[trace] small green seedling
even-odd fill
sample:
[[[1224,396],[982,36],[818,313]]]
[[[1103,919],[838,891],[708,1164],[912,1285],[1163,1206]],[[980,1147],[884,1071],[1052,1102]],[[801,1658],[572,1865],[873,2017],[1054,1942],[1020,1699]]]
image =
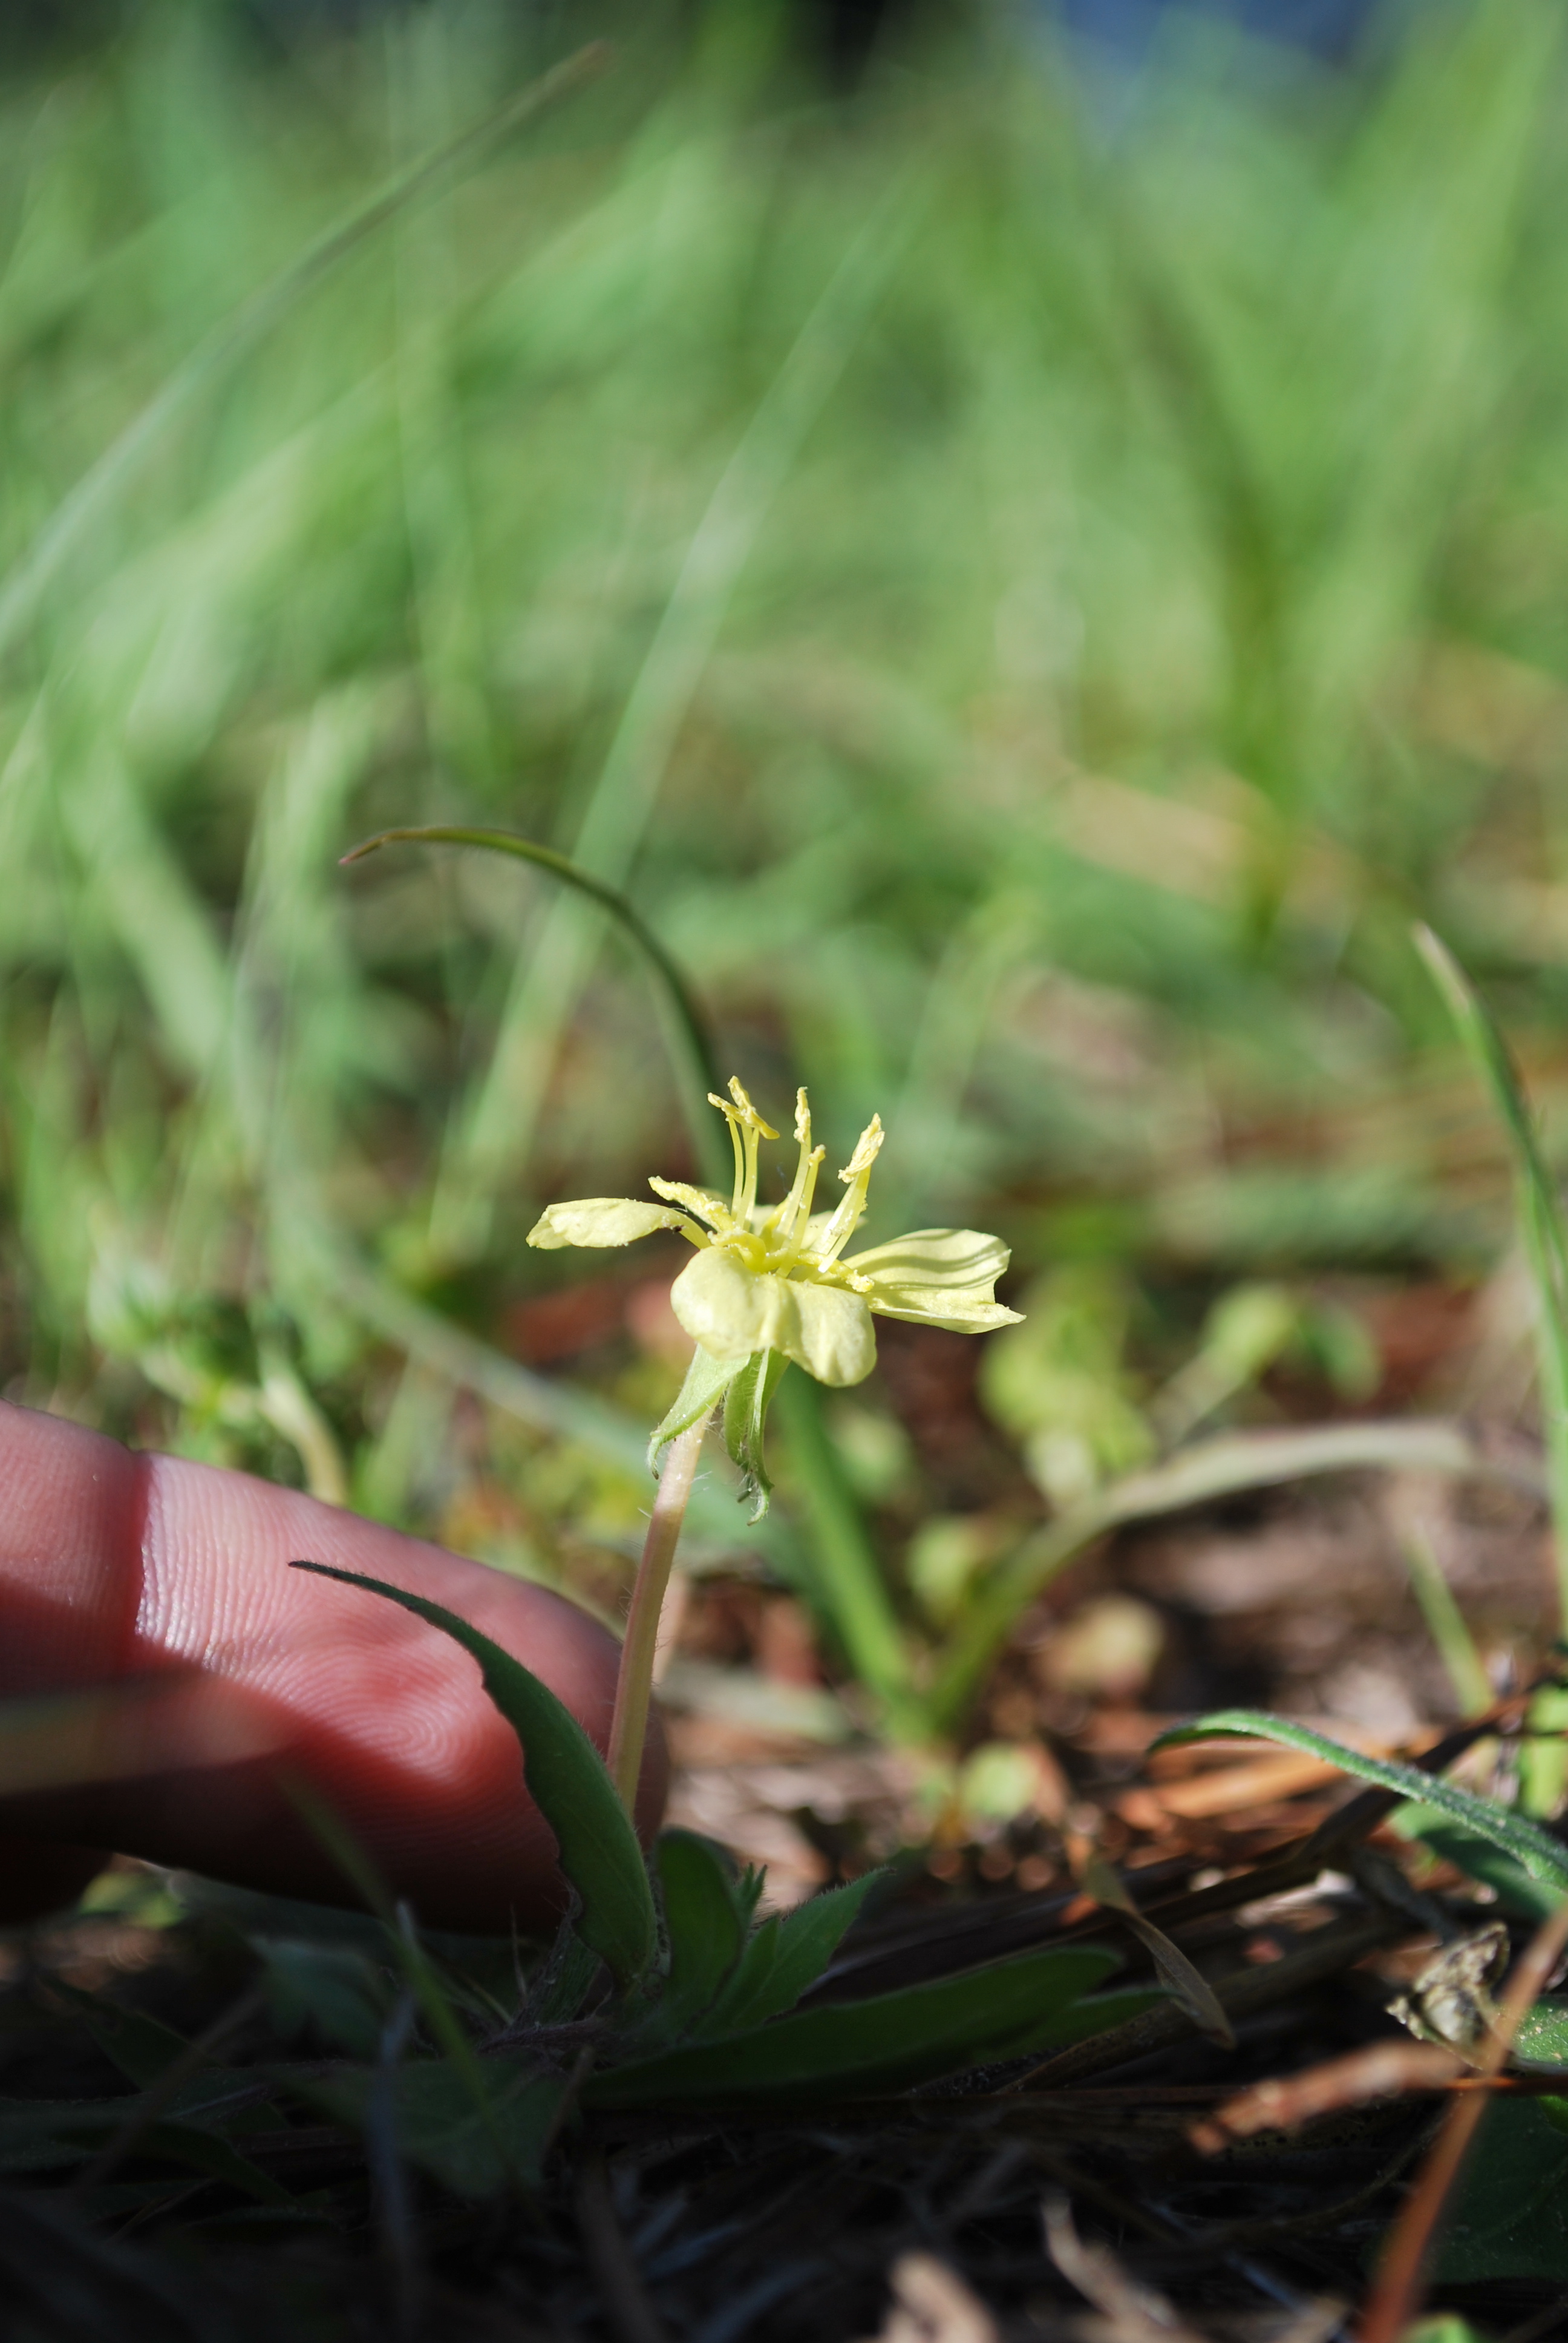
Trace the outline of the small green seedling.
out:
[[[659,1481],[624,1644],[608,1765],[574,1716],[529,1670],[455,1614],[397,1586],[307,1562],[295,1565],[381,1595],[452,1637],[477,1661],[486,1691],[518,1735],[527,1785],[555,1835],[572,1902],[568,1922],[518,2021],[496,2046],[485,2104],[418,2061],[399,2070],[397,2107],[411,2152],[439,2174],[533,2172],[571,2097],[593,2107],[781,2103],[909,2089],[986,2062],[1062,2047],[1148,2005],[1150,1993],[1098,1993],[1117,1961],[1104,1946],[1054,1946],[873,1997],[801,2007],[879,1879],[876,1874],[759,1923],[759,1874],[739,1872],[722,1850],[689,1832],[664,1833],[646,1865],[630,1819],[641,1771],[658,1621],[703,1436],[717,1414],[759,1511],[769,1497],[762,1444],[769,1406],[790,1363],[830,1387],[860,1382],[875,1362],[873,1312],[970,1333],[1015,1321],[993,1296],[1009,1253],[998,1239],[970,1231],[931,1230],[850,1254],[883,1131],[874,1117],[842,1176],[848,1192],[833,1212],[812,1211],[823,1150],[813,1144],[806,1091],[797,1093],[795,1180],[777,1206],[757,1202],[759,1144],[777,1138],[737,1081],[713,1101],[729,1120],[737,1172],[732,1194],[654,1179],[656,1202],[603,1198],[550,1207],[531,1234],[535,1245],[621,1245],[666,1227],[685,1234],[696,1255],[674,1283],[673,1306],[696,1348],[680,1397],[654,1434],[648,1460]],[[315,2089],[316,2101],[343,2115],[372,2104],[368,2070]],[[557,2055],[566,2039],[577,2045],[575,2064]]]
[[[293,1565],[387,1598],[451,1637],[477,1660],[487,1692],[518,1735],[528,1785],[555,1835],[572,1903],[568,1919],[517,2020],[491,2043],[487,2057],[405,2059],[397,2070],[395,2113],[407,2153],[447,2185],[472,2194],[532,2179],[573,2098],[593,2108],[795,2104],[906,2090],[986,2063],[1060,2048],[1137,2013],[1161,1996],[1146,1990],[1100,1991],[1118,1960],[1105,1946],[1051,1946],[874,1997],[800,2007],[884,1875],[877,1873],[758,1922],[760,1874],[739,1871],[723,1849],[688,1831],[662,1833],[646,1863],[606,1764],[568,1709],[528,1669],[455,1614],[386,1583],[307,1562]],[[377,2069],[353,2066],[299,2078],[300,2094],[340,2119],[366,2120]]]

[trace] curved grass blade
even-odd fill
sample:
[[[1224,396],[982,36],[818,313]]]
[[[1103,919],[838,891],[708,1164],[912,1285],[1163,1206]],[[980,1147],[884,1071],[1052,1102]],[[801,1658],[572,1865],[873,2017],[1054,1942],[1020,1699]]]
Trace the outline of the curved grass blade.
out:
[[[1461,1040],[1492,1100],[1507,1138],[1514,1170],[1520,1226],[1537,1302],[1537,1353],[1562,1621],[1568,1631],[1568,1244],[1555,1183],[1541,1151],[1535,1120],[1505,1041],[1490,1011],[1448,948],[1429,927],[1417,925],[1413,940],[1450,1011]]]
[[[389,844],[408,843],[467,847],[508,855],[536,865],[593,901],[618,923],[656,974],[683,1061],[677,1068],[682,1106],[699,1157],[709,1175],[723,1184],[729,1176],[729,1148],[705,1108],[708,1092],[724,1090],[709,1031],[678,963],[623,894],[555,850],[508,830],[455,826],[393,828],[363,841],[340,859],[345,865],[359,861]]]
[[[928,1703],[932,1730],[950,1730],[960,1722],[983,1675],[1022,1610],[1087,1547],[1122,1523],[1177,1511],[1248,1488],[1278,1485],[1306,1475],[1377,1467],[1441,1473],[1518,1482],[1523,1477],[1489,1458],[1462,1425],[1448,1421],[1394,1419],[1286,1430],[1223,1434],[1180,1452],[1164,1463],[1131,1476],[1049,1523],[1001,1564],[967,1605],[964,1625],[948,1653]]]
[[[548,1687],[498,1645],[445,1607],[369,1576],[304,1560],[289,1566],[379,1594],[450,1636],[478,1662],[486,1691],[519,1738],[528,1787],[557,1838],[562,1871],[582,1902],[577,1933],[606,1961],[619,1984],[628,1985],[648,1966],[658,1946],[655,1910],[641,1850],[602,1758],[582,1726]]]
[[[1092,1854],[1084,1867],[1081,1885],[1101,1906],[1119,1912],[1149,1952],[1161,1979],[1206,2038],[1230,2050],[1236,2046],[1235,2032],[1213,1989],[1188,1956],[1163,1931],[1144,1916],[1115,1868],[1099,1854]]]
[[[1233,1709],[1216,1712],[1160,1735],[1151,1745],[1151,1752],[1207,1738],[1235,1736],[1269,1740],[1317,1756],[1352,1775],[1444,1815],[1503,1851],[1532,1878],[1549,1887],[1559,1900],[1568,1896],[1568,1849],[1523,1817],[1461,1789],[1440,1775],[1429,1775],[1412,1765],[1366,1755],[1296,1722],[1264,1712]]]

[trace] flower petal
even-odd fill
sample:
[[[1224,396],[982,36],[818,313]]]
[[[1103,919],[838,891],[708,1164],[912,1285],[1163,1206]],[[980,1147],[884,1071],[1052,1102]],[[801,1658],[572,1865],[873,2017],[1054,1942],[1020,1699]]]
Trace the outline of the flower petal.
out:
[[[765,1349],[779,1352],[826,1384],[845,1385],[861,1381],[875,1363],[875,1340],[866,1303],[859,1296],[840,1289],[749,1270],[729,1250],[717,1246],[702,1252],[683,1269],[671,1289],[671,1304],[683,1329],[706,1350],[720,1358],[748,1355]]]
[[[798,1347],[778,1346],[824,1384],[840,1387],[857,1383],[869,1374],[877,1358],[875,1335],[866,1299],[839,1287],[791,1280],[782,1281],[795,1299],[799,1320]]]
[[[1010,1249],[997,1237],[968,1230],[931,1230],[913,1232],[846,1259],[841,1268],[871,1282],[865,1298],[872,1312],[961,1332],[977,1332],[1019,1322],[1019,1314],[994,1302],[994,1281],[1008,1267]]]
[[[558,1249],[568,1246],[599,1247],[623,1246],[665,1227],[691,1230],[687,1215],[678,1210],[638,1200],[598,1198],[549,1205],[528,1235],[528,1243],[540,1249]]]

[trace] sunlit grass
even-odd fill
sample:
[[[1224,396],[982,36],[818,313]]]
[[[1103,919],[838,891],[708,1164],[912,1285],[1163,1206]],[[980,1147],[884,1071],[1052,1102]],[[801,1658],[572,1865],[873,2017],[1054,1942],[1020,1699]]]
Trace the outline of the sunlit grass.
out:
[[[453,1366],[409,1294],[496,1339],[538,1203],[668,1169],[680,1116],[644,985],[590,910],[528,871],[411,855],[340,872],[342,851],[387,822],[500,822],[557,845],[630,895],[696,980],[733,1062],[769,1097],[807,1077],[839,1151],[875,1106],[889,1124],[887,1222],[1000,1212],[1030,1269],[1065,1246],[1213,1276],[1474,1256],[1499,1162],[1406,940],[1419,911],[1494,986],[1550,1099],[1568,932],[1562,618],[1568,572],[1568,319],[1562,35],[1552,12],[1499,0],[1432,14],[1363,81],[1264,80],[1224,58],[1191,61],[1111,133],[1043,49],[1020,42],[892,58],[851,104],[827,105],[720,18],[682,49],[636,34],[610,73],[362,240],[229,364],[215,366],[146,442],[125,437],[207,337],[368,196],[553,63],[454,10],[278,63],[176,7],[98,59],[4,92],[0,556],[0,959],[12,1389],[109,1423],[297,1473],[295,1457],[212,1406],[166,1413],[116,1312],[129,1262],[156,1267],[170,1307],[211,1294],[282,1306],[274,1334],[332,1426],[355,1496],[386,1513],[440,1522]],[[72,492],[117,447],[102,491],[51,551]],[[635,1487],[609,1473],[607,1518],[632,1521]]]

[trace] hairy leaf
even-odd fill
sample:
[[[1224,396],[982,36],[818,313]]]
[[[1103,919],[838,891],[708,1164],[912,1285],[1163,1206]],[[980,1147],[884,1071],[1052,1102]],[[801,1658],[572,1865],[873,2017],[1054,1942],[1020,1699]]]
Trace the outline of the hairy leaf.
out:
[[[1477,2285],[1536,2277],[1568,2285],[1568,2140],[1551,2111],[1563,2103],[1503,2097],[1492,2103],[1483,2119],[1455,2195],[1445,2212],[1432,2277],[1442,2285]]]
[[[709,2030],[731,2032],[756,2026],[791,2009],[824,1971],[871,1890],[886,1875],[879,1870],[844,1886],[811,1897],[784,1915],[772,1916],[753,1937],[741,1962],[712,2016]]]
[[[1077,2041],[1145,2007],[1159,1996],[1122,1993],[1085,1999],[1117,1963],[1108,1949],[1084,1946],[1053,1948],[884,1996],[797,2012],[755,2030],[638,2061],[593,2077],[584,2097],[589,2104],[620,2107],[680,2100],[751,2100],[900,2090],[994,2059]]]
[[[577,1931],[624,1986],[633,1981],[648,1966],[658,1944],[654,1905],[640,1847],[601,1756],[578,1722],[539,1678],[457,1614],[405,1590],[356,1573],[303,1561],[291,1566],[380,1594],[452,1637],[479,1663],[486,1691],[518,1736],[528,1786],[557,1839],[562,1870],[581,1901]]]
[[[1201,1739],[1232,1736],[1269,1740],[1315,1755],[1367,1782],[1397,1793],[1401,1797],[1429,1806],[1483,1837],[1509,1855],[1530,1877],[1552,1890],[1556,1900],[1568,1894],[1568,1850],[1526,1819],[1412,1765],[1366,1755],[1297,1723],[1265,1712],[1234,1709],[1216,1712],[1160,1735],[1151,1745],[1152,1751]]]

